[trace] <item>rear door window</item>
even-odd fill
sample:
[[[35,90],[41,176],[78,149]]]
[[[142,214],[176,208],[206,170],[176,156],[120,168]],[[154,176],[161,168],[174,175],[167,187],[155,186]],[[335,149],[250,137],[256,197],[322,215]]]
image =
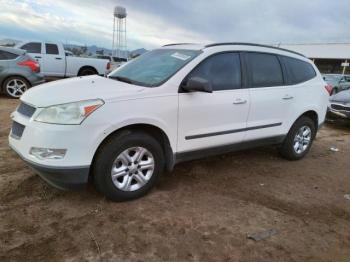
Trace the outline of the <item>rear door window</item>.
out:
[[[37,42],[31,42],[29,43],[28,43],[22,46],[21,49],[25,50],[29,53],[35,53],[40,54],[41,52],[41,43]]]
[[[256,87],[262,87],[283,86],[284,82],[282,70],[280,63],[276,55],[271,54],[259,53],[255,53],[246,53],[246,58],[248,66],[248,72],[250,76],[251,87],[255,88]]]
[[[187,79],[194,77],[199,77],[207,80],[211,82],[213,91],[226,90],[241,88],[241,77],[240,58],[238,53],[223,53],[214,55],[206,59],[197,66],[186,78]]]
[[[288,75],[288,83],[291,84],[296,84],[304,82],[309,80],[315,77],[316,73],[312,65],[311,64],[301,60],[289,57],[284,56],[280,58],[282,59],[282,60],[285,65]]]
[[[46,54],[58,55],[59,53],[59,52],[58,48],[56,44],[50,44],[46,43],[45,46],[46,50]]]

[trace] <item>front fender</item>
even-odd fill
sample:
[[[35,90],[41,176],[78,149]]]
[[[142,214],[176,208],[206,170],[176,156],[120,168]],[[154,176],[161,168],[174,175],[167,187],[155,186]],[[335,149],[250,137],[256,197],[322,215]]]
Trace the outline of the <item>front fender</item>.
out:
[[[127,119],[116,124],[111,125],[108,127],[104,129],[95,141],[92,147],[92,152],[94,156],[98,148],[102,143],[105,139],[113,133],[123,128],[134,125],[149,125],[153,126],[162,130],[167,137],[170,143],[170,145],[173,150],[176,149],[176,139],[172,133],[171,135],[171,132],[166,126],[163,122],[156,119],[144,118],[135,118],[131,119]]]

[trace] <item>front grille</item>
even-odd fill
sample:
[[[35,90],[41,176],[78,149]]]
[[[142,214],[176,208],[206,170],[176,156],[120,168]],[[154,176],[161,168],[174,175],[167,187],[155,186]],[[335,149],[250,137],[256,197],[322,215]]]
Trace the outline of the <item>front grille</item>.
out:
[[[343,111],[347,111],[350,112],[350,106],[346,106],[338,104],[331,104],[331,108],[335,110]]]
[[[21,124],[14,121],[13,122],[11,130],[11,136],[16,139],[20,139],[22,137],[25,127],[25,126]]]
[[[21,102],[21,103],[18,108],[17,111],[18,112],[23,115],[28,117],[32,117],[32,116],[36,110],[36,108],[25,103]]]

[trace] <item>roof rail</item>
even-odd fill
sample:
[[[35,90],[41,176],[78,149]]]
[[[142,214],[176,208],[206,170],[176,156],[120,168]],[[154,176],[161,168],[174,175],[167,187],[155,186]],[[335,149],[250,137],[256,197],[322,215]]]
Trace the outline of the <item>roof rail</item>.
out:
[[[252,43],[236,42],[225,42],[221,43],[216,43],[205,45],[204,48],[212,47],[216,46],[227,45],[242,45],[253,46],[269,48],[275,49],[288,52],[299,55],[305,57],[303,54],[290,50],[278,47],[270,46],[271,45],[256,44]]]
[[[164,47],[171,46],[182,45],[186,45],[195,44],[193,43],[174,43],[172,44],[168,44],[161,46]]]

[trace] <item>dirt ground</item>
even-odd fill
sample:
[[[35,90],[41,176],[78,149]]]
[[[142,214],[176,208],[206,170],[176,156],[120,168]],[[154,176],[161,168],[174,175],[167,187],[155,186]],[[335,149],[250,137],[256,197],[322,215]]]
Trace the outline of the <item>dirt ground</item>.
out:
[[[350,126],[331,124],[322,128],[309,154],[303,161],[291,162],[281,159],[275,148],[269,147],[234,153],[181,164],[176,167],[174,172],[164,175],[154,190],[144,198],[132,202],[114,203],[107,200],[97,193],[92,186],[82,191],[59,191],[49,186],[30,170],[8,146],[7,138],[11,125],[9,116],[19,102],[0,96],[0,261],[350,261],[350,200],[344,199],[344,194],[350,194]],[[276,228],[277,234],[261,241],[249,240],[246,235]],[[329,151],[330,146],[338,146],[339,152]]]

